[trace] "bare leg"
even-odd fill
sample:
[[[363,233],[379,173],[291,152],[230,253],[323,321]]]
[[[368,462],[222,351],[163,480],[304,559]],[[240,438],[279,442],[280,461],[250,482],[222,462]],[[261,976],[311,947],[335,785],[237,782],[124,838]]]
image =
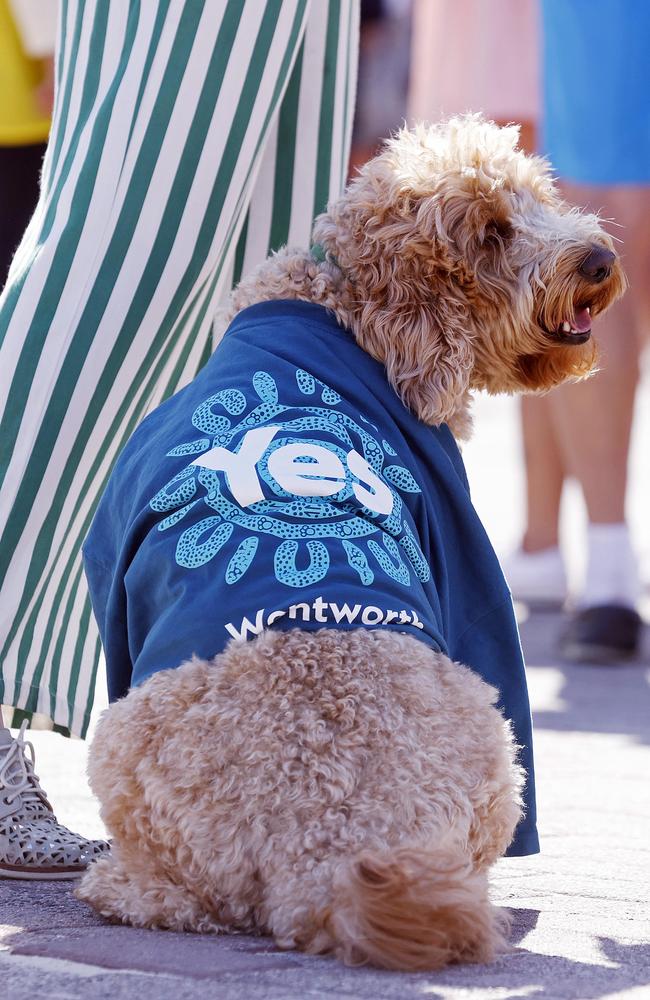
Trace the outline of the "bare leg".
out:
[[[630,280],[630,288],[626,296],[595,324],[602,355],[601,369],[596,376],[580,384],[562,386],[545,398],[523,400],[523,419],[528,489],[527,524],[524,546],[525,551],[535,551],[557,543],[557,523],[562,478],[574,474],[583,489],[590,521],[594,523],[616,523],[625,520],[625,496],[627,481],[627,461],[639,367],[640,326],[648,311],[647,270],[649,253],[646,220],[650,207],[650,191],[635,188],[612,190],[564,184],[564,194],[568,201],[616,215],[621,228],[611,230],[625,240],[622,255]]]
[[[549,579],[549,590],[555,590],[557,599],[563,600],[564,576],[558,546],[558,534],[560,514],[560,504],[565,473],[563,456],[555,436],[550,406],[547,396],[524,396],[521,402],[521,416],[526,474],[526,528],[521,547],[525,554],[537,553],[548,554],[550,550],[557,550],[557,555],[551,554],[550,559],[543,555],[545,566],[536,565],[531,568],[534,576],[549,570],[554,580]],[[519,145],[528,153],[536,153],[536,129],[533,122],[522,122]]]
[[[625,520],[625,498],[627,482],[627,464],[636,386],[638,379],[638,352],[632,324],[631,304],[622,302],[598,323],[602,354],[602,367],[596,376],[581,384],[561,387],[548,398],[555,439],[561,451],[566,472],[578,479],[583,491],[590,521],[596,523],[617,523]]]
[[[523,541],[523,549],[527,554],[558,546],[558,528],[560,504],[564,478],[564,458],[556,438],[549,397],[528,397],[522,399],[522,422],[527,491],[526,496],[526,530]]]
[[[516,597],[538,608],[549,606],[558,607],[564,603],[567,591],[566,574],[559,546],[559,512],[565,474],[564,456],[557,441],[549,396],[525,396],[521,402],[521,410],[526,481],[526,527],[520,549],[509,557],[504,567],[506,575]]]
[[[650,247],[645,219],[650,208],[650,189],[591,187],[563,184],[565,199],[616,220],[610,231],[623,242],[621,253],[631,284],[627,296],[596,322],[595,330],[601,350],[601,371],[586,382],[561,387],[544,398],[529,398],[523,401],[522,413],[527,482],[527,524],[522,547],[525,554],[537,557],[535,565],[522,564],[522,557],[514,556],[511,574],[515,591],[525,589],[527,576],[538,580],[541,572],[549,572],[549,582],[555,577],[560,560],[558,546],[558,522],[563,480],[574,475],[583,490],[589,521],[589,563],[582,603],[592,605],[607,603],[634,604],[637,587],[635,562],[625,521],[628,458],[636,387],[638,381],[640,343],[650,312],[650,294],[648,290]]]
[[[625,498],[627,482],[627,465],[636,387],[639,373],[639,318],[648,306],[646,284],[649,252],[646,220],[650,207],[650,191],[636,188],[611,190],[564,184],[564,193],[568,200],[616,217],[622,229],[613,229],[624,241],[622,255],[630,280],[629,293],[596,323],[596,330],[602,353],[601,371],[591,379],[578,385],[561,387],[548,397],[557,444],[562,453],[565,472],[577,478],[583,490],[590,523],[622,523],[625,519]]]
[[[611,231],[623,241],[621,253],[630,284],[627,296],[595,323],[601,354],[601,371],[591,379],[578,385],[565,386],[550,394],[547,401],[552,436],[565,476],[574,475],[582,489],[589,519],[587,572],[579,603],[582,609],[573,617],[562,639],[563,655],[572,660],[609,663],[634,654],[638,647],[641,621],[634,610],[639,588],[636,562],[625,517],[629,448],[639,372],[640,345],[649,313],[648,285],[650,250],[646,221],[650,203],[650,188],[603,188],[564,184],[564,194],[567,200],[617,220]],[[557,491],[557,466],[552,447],[542,448],[534,434],[541,435],[544,410],[538,410],[535,427],[527,429],[528,439],[537,440],[537,455],[542,464],[536,474],[546,482],[541,494],[550,502]],[[534,513],[543,523],[546,534],[534,522],[527,536],[533,542],[552,537],[550,522],[554,512],[551,503]]]

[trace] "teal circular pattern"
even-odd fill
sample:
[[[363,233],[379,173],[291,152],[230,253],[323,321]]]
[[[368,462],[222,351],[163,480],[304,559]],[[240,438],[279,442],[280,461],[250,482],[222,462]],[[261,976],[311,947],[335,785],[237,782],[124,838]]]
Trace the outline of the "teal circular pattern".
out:
[[[266,371],[255,372],[248,396],[239,387],[219,391],[203,401],[192,413],[192,425],[203,436],[179,443],[166,454],[170,457],[187,457],[191,462],[167,482],[150,501],[151,510],[165,515],[157,526],[161,533],[181,525],[174,555],[178,564],[190,570],[217,559],[226,583],[236,586],[261,557],[261,539],[275,539],[271,568],[278,582],[297,590],[326,578],[337,548],[364,586],[370,586],[379,572],[408,588],[413,574],[424,583],[431,577],[427,562],[406,518],[401,495],[421,492],[410,471],[396,463],[397,453],[388,442],[371,434],[376,428],[360,413],[357,421],[340,407],[341,395],[302,369],[295,369],[298,402],[282,404],[274,377]],[[340,487],[328,496],[297,495],[278,482],[269,470],[269,459],[279,448],[305,443],[335,455],[342,477],[329,481]],[[255,465],[262,498],[243,505],[235,500],[225,471],[193,463],[215,448],[237,453],[248,431],[274,427],[275,432]],[[380,513],[359,499],[376,496],[351,472],[346,458],[353,450],[390,495],[393,505],[389,513]],[[307,455],[298,457],[301,484],[309,484],[309,464],[317,461]],[[191,522],[183,531],[181,522],[191,515]],[[270,564],[258,569],[270,573]]]

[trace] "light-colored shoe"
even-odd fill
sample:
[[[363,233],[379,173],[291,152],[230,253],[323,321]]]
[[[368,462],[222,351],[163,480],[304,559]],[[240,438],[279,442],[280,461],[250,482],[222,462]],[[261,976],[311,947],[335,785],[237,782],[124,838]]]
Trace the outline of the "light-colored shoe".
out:
[[[515,599],[533,607],[559,608],[564,605],[567,595],[567,581],[561,553],[557,546],[532,553],[525,552],[521,547],[504,560],[503,569],[505,577]]]
[[[17,738],[0,747],[0,878],[48,880],[73,879],[81,876],[89,864],[107,852],[110,846],[102,840],[90,840],[75,834],[59,823],[34,771],[34,750],[32,744],[24,740],[27,723],[23,722]]]

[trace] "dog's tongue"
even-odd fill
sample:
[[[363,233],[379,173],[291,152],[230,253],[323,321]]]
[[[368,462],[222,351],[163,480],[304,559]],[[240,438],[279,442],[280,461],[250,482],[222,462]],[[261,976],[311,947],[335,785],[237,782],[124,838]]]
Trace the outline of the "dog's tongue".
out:
[[[571,323],[573,329],[581,333],[587,332],[591,329],[592,321],[589,308],[584,307],[576,310],[572,324]]]

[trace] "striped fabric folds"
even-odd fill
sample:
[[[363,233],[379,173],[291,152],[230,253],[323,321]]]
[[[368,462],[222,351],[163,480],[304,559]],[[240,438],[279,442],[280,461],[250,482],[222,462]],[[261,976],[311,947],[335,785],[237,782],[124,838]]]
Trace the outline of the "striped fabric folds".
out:
[[[82,570],[80,550],[98,499],[117,455],[142,416],[196,375],[220,334],[212,326],[217,307],[235,280],[283,243],[307,244],[313,218],[343,186],[350,143],[358,45],[358,0],[110,0],[63,0],[59,30],[57,94],[38,207],[16,255],[0,304],[0,623],[1,703],[44,714],[69,733],[85,736],[92,705],[100,648]]]

